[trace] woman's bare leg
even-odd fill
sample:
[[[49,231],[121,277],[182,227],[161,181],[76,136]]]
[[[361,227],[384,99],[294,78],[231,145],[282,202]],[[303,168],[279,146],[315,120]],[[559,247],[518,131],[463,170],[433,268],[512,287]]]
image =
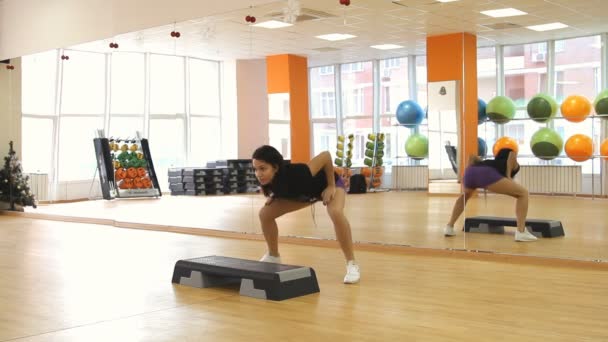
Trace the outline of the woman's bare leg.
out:
[[[277,218],[287,213],[292,212],[306,207],[310,204],[306,202],[301,202],[284,199],[274,199],[271,203],[262,207],[259,213],[259,217],[262,229],[268,248],[269,255],[277,257],[279,256],[278,245],[278,227],[276,221]]]
[[[508,195],[512,197],[516,198],[516,210],[517,228],[519,232],[525,232],[525,223],[527,215],[528,209],[528,190],[519,184],[510,179],[502,178],[502,179],[491,185],[486,188],[491,191],[496,193]]]
[[[345,257],[347,261],[354,260],[354,256],[352,238],[351,228],[348,220],[344,214],[344,210],[346,194],[344,188],[337,187],[333,200],[327,205],[327,211],[334,225],[336,236]]]

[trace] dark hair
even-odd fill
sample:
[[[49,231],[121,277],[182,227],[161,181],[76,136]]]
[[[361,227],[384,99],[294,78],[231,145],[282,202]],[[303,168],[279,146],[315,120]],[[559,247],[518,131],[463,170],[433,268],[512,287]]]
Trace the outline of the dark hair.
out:
[[[279,151],[275,148],[269,145],[263,145],[255,150],[252,155],[252,159],[256,159],[267,163],[277,168],[278,173],[284,165],[284,161],[283,157]],[[264,195],[268,197],[272,191],[272,180],[270,183],[261,186]],[[275,178],[277,175],[275,173]]]

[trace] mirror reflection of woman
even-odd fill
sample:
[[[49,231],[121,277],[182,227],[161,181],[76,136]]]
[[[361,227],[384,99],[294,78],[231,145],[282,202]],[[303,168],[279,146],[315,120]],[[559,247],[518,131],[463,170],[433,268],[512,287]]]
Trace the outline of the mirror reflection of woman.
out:
[[[255,150],[252,156],[252,161],[255,174],[262,187],[262,191],[267,198],[266,202],[259,212],[259,217],[266,242],[269,250],[260,261],[277,263],[281,263],[280,255],[278,249],[278,227],[275,219],[283,215],[306,207],[321,199],[333,223],[337,238],[347,262],[347,272],[344,278],[344,283],[350,284],[359,282],[360,276],[359,267],[354,258],[353,247],[350,225],[344,213],[346,192],[343,181],[334,171],[330,152],[323,152],[316,156],[307,164],[294,163],[286,165],[281,154],[272,146],[264,145]]]
[[[455,223],[464,210],[466,204],[478,188],[483,188],[495,193],[507,195],[516,198],[516,206],[515,210],[517,223],[517,230],[515,234],[515,241],[534,241],[538,239],[529,232],[525,225],[528,209],[528,190],[519,184],[513,181],[513,177],[519,172],[520,167],[517,161],[517,152],[510,149],[505,148],[500,150],[493,160],[482,160],[476,156],[471,156],[463,178],[464,192],[455,202],[450,219],[444,230],[444,236],[455,236],[454,225]]]

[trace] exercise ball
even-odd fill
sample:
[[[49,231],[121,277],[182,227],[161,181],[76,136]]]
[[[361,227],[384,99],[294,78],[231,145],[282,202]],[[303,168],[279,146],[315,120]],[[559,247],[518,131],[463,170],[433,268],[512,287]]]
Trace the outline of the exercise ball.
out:
[[[557,109],[557,104],[555,100],[549,95],[540,93],[536,95],[528,102],[527,109],[528,116],[533,120],[540,123],[544,123],[552,119],[556,115]]]
[[[484,139],[478,137],[478,156],[483,157],[487,155],[487,145]]]
[[[595,98],[594,105],[595,111],[598,116],[601,116],[608,117],[608,89],[605,89],[597,95],[596,100]]]
[[[561,153],[563,146],[563,141],[560,135],[555,131],[549,128],[542,128],[532,135],[530,142],[530,147],[534,155],[539,158],[545,160],[551,160],[557,157]]]
[[[601,143],[600,148],[600,153],[604,160],[608,159],[608,139],[606,139]]]
[[[591,111],[591,103],[586,97],[578,95],[571,95],[564,100],[561,105],[561,113],[563,117],[567,120],[571,122],[580,122],[585,120]]]
[[[419,104],[414,101],[410,100],[406,100],[399,104],[396,112],[397,119],[400,124],[410,127],[414,127],[421,123],[425,116],[425,114]]]
[[[493,154],[495,158],[496,156],[501,149],[507,148],[512,150],[516,152],[517,153],[519,149],[519,146],[517,142],[512,138],[507,136],[503,136],[497,140],[493,146]]]
[[[428,138],[422,134],[416,133],[409,136],[405,144],[405,148],[406,154],[410,157],[414,159],[425,159],[428,155]]]
[[[575,134],[568,139],[565,144],[565,151],[568,157],[575,161],[582,162],[587,160],[592,157],[593,151],[593,143],[592,139],[588,136],[583,134]]]
[[[488,118],[486,111],[486,106],[487,108],[486,102],[481,99],[478,99],[478,125],[484,123]]]
[[[509,97],[503,96],[496,96],[487,104],[486,108],[486,112],[488,117],[490,121],[497,123],[502,124],[509,122],[514,116],[516,111],[516,107],[513,101]]]

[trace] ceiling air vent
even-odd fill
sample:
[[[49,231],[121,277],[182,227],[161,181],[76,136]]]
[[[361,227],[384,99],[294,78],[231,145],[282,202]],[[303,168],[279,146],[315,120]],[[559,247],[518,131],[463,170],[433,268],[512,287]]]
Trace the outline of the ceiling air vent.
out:
[[[300,22],[314,20],[318,20],[328,18],[335,17],[335,15],[325,12],[311,9],[307,8],[301,8],[300,13],[295,22]],[[282,12],[273,12],[268,14],[269,17],[276,20],[283,21],[284,17],[284,13]]]
[[[340,49],[332,47],[322,47],[318,48],[311,49],[313,50],[321,52],[329,52],[336,51],[340,50]]]
[[[515,28],[519,28],[522,26],[520,25],[507,22],[503,22],[505,23],[499,23],[486,25],[482,25],[482,26],[495,30],[511,29]]]

